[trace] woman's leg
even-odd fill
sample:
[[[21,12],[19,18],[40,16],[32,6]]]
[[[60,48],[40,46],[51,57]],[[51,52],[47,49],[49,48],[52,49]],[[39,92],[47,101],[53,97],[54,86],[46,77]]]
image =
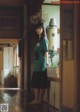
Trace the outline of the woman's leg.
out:
[[[42,103],[45,91],[45,89],[40,89],[39,96],[39,100],[38,98],[39,103]]]
[[[45,94],[45,89],[39,89],[35,88],[35,98],[32,102],[32,104],[41,104],[43,102],[44,92]]]
[[[34,92],[35,90],[35,101],[38,101],[40,92],[40,89],[36,88],[35,88]]]
[[[34,91],[35,99],[31,102],[28,104],[38,104],[39,100],[39,97],[40,89],[36,88],[34,88]]]

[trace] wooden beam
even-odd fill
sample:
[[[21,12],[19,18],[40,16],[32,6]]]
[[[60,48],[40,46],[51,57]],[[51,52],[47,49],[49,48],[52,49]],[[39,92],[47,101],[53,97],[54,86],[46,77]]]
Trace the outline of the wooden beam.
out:
[[[4,44],[9,43],[13,43],[18,44],[18,41],[20,40],[16,39],[5,39],[1,38],[0,41],[0,43],[4,43],[2,44],[6,43]]]
[[[0,0],[0,6],[22,6],[24,4],[24,0]]]

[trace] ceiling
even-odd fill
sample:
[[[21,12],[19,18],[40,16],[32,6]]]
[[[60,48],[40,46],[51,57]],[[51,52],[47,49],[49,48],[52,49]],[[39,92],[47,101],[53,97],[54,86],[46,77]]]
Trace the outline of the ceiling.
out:
[[[21,9],[22,11],[21,7],[23,6],[25,0],[0,0],[0,50],[2,50],[3,47],[8,46],[16,46],[14,45],[18,44],[18,38],[17,40],[18,36],[18,29],[16,23],[16,21],[18,25],[19,24],[19,20],[20,22],[18,15],[19,17],[21,12],[22,14]],[[10,35],[10,38],[14,37],[12,38],[16,37],[16,39],[7,39]],[[1,38],[5,37],[7,37],[5,39],[1,39]]]
[[[23,37],[23,33],[24,27],[23,29],[24,25],[24,8],[25,8],[24,4],[27,4],[28,12],[28,17],[29,17],[39,11],[42,3],[43,3],[44,0],[0,0],[0,38],[21,38]],[[26,19],[28,19],[27,16]]]

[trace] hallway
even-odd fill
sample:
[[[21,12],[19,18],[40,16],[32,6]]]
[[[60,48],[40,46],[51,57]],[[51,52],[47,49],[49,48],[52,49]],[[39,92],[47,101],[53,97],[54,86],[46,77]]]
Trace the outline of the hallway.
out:
[[[9,89],[0,89],[0,105],[6,103],[4,104],[8,104],[9,111],[7,112],[60,112],[56,110],[55,110],[51,107],[48,105],[44,103],[41,105],[28,105],[27,101],[28,103],[31,99],[31,96],[29,95],[28,94],[26,99],[26,96],[27,92],[22,91],[24,90],[20,91],[19,89],[13,89],[7,88]]]

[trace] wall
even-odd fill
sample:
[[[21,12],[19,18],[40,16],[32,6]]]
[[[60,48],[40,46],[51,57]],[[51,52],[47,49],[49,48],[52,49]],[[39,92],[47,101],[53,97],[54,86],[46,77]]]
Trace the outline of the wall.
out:
[[[69,60],[67,61],[63,61],[63,105],[69,108],[72,108],[74,106],[75,102],[75,71],[74,60]]]
[[[45,26],[48,26],[49,24],[49,22],[51,18],[55,18],[56,19],[57,27],[58,28],[60,28],[60,18],[59,20],[60,16],[60,6],[56,5],[42,5],[42,18],[46,20],[45,22]],[[46,11],[46,9],[47,9],[47,10]]]
[[[77,30],[78,26],[77,28],[78,23],[77,21],[78,17],[77,19],[78,12],[75,11],[77,7],[77,4],[75,8],[75,5],[66,5],[66,4],[63,6],[61,12],[62,10],[61,22],[62,24],[60,25],[65,27],[66,26],[66,29],[69,29],[69,27],[72,27],[73,24],[73,29],[69,30],[70,31],[66,30],[64,32],[64,28],[62,26],[62,34],[65,35],[61,38],[63,39],[69,41],[67,40],[72,40],[73,44],[73,46],[71,50],[72,50],[71,53],[73,50],[73,57],[70,59],[67,58],[62,60],[63,62],[63,66],[62,81],[62,106],[66,108],[66,107],[70,109],[74,109],[76,107],[77,103],[77,63],[78,59],[77,54],[78,50],[77,52],[78,43],[77,36],[78,38]],[[69,26],[65,25],[65,23],[69,24],[70,23],[70,26]],[[65,19],[62,18],[67,18],[66,21],[64,21]],[[67,14],[70,12],[71,10],[71,14]],[[72,18],[72,20],[71,20],[70,18]],[[68,48],[67,51],[68,53]],[[72,23],[71,22],[72,21]]]
[[[59,33],[60,27],[60,6],[55,6],[57,5],[53,6],[55,5],[42,5],[42,17],[45,22],[44,23],[46,29],[49,25],[50,19],[53,18],[56,20],[57,28],[57,33],[58,31]],[[60,48],[60,34],[58,33],[57,34],[56,38],[54,38],[54,43],[56,49],[56,47]],[[46,11],[46,9],[47,9],[47,10]]]

